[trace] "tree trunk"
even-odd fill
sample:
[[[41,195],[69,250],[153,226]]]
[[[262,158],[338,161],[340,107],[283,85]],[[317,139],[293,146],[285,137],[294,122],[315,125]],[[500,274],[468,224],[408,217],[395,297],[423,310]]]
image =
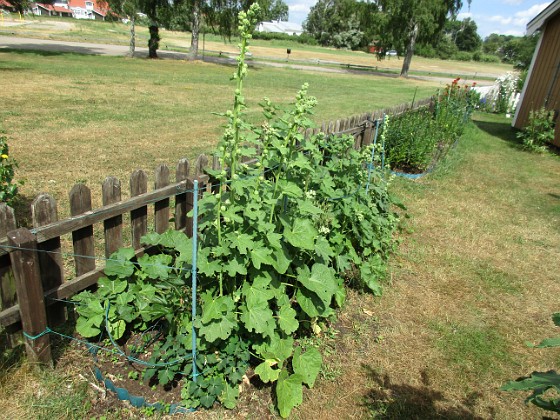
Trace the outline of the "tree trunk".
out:
[[[149,28],[150,38],[148,43],[149,51],[149,58],[155,59],[158,58],[157,54],[157,50],[159,47],[159,43],[160,39],[159,34],[159,29],[157,25],[151,25]]]
[[[418,23],[414,23],[412,31],[411,31],[407,46],[402,68],[399,76],[407,78],[410,65],[413,56],[416,39],[419,31],[419,27]]]
[[[194,59],[196,59],[198,54],[199,34],[200,28],[200,8],[199,1],[195,0],[193,6],[192,26],[191,31],[192,31],[190,52],[193,56]]]
[[[130,36],[129,53],[129,57],[133,57],[134,56],[135,48],[135,18],[134,13],[131,17],[130,21],[131,25],[130,30]]]

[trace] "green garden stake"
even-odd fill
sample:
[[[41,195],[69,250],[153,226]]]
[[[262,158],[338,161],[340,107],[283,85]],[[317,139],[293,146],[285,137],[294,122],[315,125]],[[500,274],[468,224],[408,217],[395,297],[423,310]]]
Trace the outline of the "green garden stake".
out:
[[[192,372],[193,380],[196,383],[198,375],[196,361],[196,333],[194,325],[196,314],[196,295],[197,281],[196,277],[197,269],[197,244],[198,222],[198,180],[194,180],[193,207],[193,228],[192,230],[193,234],[192,241],[193,245],[192,254],[192,321],[193,325],[192,330],[192,364],[193,368]]]

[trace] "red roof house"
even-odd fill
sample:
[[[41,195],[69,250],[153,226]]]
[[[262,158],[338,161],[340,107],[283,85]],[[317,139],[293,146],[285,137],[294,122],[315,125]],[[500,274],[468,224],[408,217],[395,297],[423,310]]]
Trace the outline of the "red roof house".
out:
[[[43,15],[67,17],[72,17],[78,19],[87,19],[104,20],[108,12],[107,6],[105,2],[97,2],[97,0],[56,0],[54,4],[36,3],[32,3],[32,10],[34,15]]]

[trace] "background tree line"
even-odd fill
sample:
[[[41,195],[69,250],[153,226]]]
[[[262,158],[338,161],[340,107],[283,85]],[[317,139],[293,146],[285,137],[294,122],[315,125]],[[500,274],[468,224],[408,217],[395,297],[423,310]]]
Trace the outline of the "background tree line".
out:
[[[407,52],[430,58],[484,61],[501,61],[510,63],[520,69],[528,69],[538,37],[532,36],[518,37],[492,34],[483,40],[478,33],[476,22],[469,18],[460,21],[456,16],[463,4],[460,0],[320,0],[312,7],[303,28],[319,45],[358,50],[365,50],[372,46],[377,47],[381,58],[388,50],[396,50],[399,55],[407,58]]]

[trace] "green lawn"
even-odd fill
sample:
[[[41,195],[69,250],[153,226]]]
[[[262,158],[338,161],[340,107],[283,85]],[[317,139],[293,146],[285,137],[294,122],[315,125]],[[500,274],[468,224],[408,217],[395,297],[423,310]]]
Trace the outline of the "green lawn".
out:
[[[125,182],[132,171],[140,167],[151,172],[160,162],[173,166],[182,157],[193,158],[200,153],[212,153],[219,139],[225,119],[214,114],[231,108],[233,98],[232,67],[208,63],[165,60],[155,61],[117,57],[9,51],[0,53],[0,70],[10,81],[3,89],[2,95],[10,100],[0,110],[0,117],[14,157],[20,164],[17,177],[26,181],[20,192],[29,198],[43,191],[53,194],[60,203],[61,217],[67,215],[66,196],[75,182],[87,182],[94,192],[94,205],[99,203],[99,186],[106,176],[113,175]],[[258,104],[266,96],[282,106],[290,103],[303,83],[310,83],[310,93],[318,98],[315,120],[319,123],[396,105],[432,95],[438,87],[438,83],[364,75],[336,74],[267,67],[251,69],[246,83],[247,119],[256,123],[263,121]]]

